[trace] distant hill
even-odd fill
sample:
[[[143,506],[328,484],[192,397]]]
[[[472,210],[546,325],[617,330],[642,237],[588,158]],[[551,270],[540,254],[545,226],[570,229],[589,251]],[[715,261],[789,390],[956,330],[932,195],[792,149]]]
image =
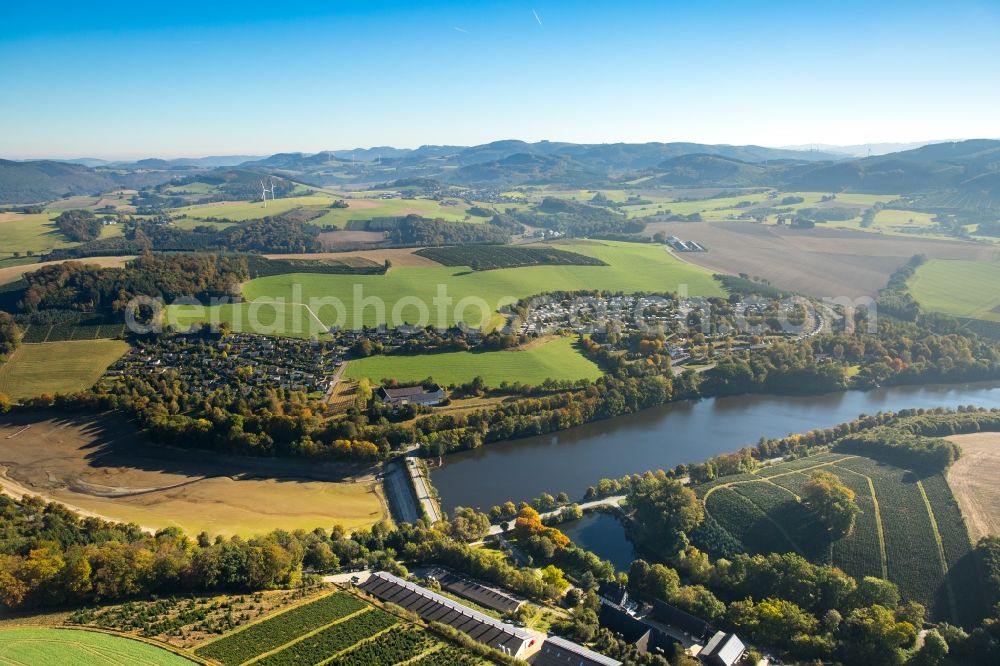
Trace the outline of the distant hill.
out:
[[[985,203],[992,202],[992,207],[1000,207],[1000,189],[997,176],[1000,171],[1000,140],[970,140],[927,145],[912,150],[839,163],[810,165],[790,173],[783,183],[785,189],[833,192],[847,190],[863,192],[909,194],[951,190],[971,194]]]
[[[715,155],[696,154],[675,157],[665,161],[655,168],[660,173],[652,182],[659,185],[695,187],[708,185],[732,187],[749,187],[773,184],[781,169],[759,163],[754,164],[731,158]]]
[[[927,208],[978,210],[1000,208],[1000,141],[986,139],[928,144],[902,151],[857,159],[818,150],[803,151],[755,146],[712,145],[692,143],[592,144],[506,140],[475,146],[422,146],[413,150],[384,147],[313,153],[290,152],[242,161],[235,167],[228,164],[241,156],[141,160],[136,162],[84,165],[53,161],[3,162],[0,171],[0,203],[27,203],[55,199],[67,194],[95,193],[119,186],[146,187],[196,176],[207,183],[224,181],[235,187],[233,172],[247,172],[234,179],[249,182],[263,173],[313,185],[351,185],[369,187],[377,183],[438,181],[445,184],[497,187],[553,184],[572,188],[614,186],[642,177],[647,186],[671,186],[776,187],[787,191],[860,192],[903,195]],[[202,175],[230,171],[213,182]]]
[[[29,203],[46,201],[60,198],[66,195],[90,194],[112,189],[118,184],[110,176],[81,165],[46,160],[23,162],[0,160],[0,203]]]

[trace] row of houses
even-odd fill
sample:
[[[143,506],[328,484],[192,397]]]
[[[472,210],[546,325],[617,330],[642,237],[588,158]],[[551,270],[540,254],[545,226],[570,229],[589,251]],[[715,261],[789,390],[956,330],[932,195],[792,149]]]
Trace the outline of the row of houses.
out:
[[[602,295],[583,295],[556,301],[538,300],[530,304],[528,311],[521,321],[520,333],[524,335],[538,335],[563,330],[585,333],[602,329],[609,324],[615,324],[624,332],[657,328],[665,331],[680,330],[684,328],[690,312],[707,305],[707,301],[698,298],[676,300],[669,296],[627,295],[606,296]]]
[[[241,387],[245,394],[255,390],[282,389],[308,392],[325,391],[329,385],[329,378],[344,359],[330,343],[246,334],[233,334],[217,340],[207,340],[199,337],[179,336],[166,337],[134,348],[110,367],[107,374],[112,377],[138,373],[154,375],[170,372],[195,390],[199,387],[209,389],[225,385]]]

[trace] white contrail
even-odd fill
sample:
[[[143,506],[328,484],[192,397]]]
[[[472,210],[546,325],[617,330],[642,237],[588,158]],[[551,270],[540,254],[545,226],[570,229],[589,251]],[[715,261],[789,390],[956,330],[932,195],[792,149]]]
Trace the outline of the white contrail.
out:
[[[466,30],[460,27],[454,25],[453,29],[458,32],[465,34],[469,34],[470,33]]]
[[[539,16],[536,10],[532,9],[532,12],[536,20],[540,27],[544,27],[542,21]]]

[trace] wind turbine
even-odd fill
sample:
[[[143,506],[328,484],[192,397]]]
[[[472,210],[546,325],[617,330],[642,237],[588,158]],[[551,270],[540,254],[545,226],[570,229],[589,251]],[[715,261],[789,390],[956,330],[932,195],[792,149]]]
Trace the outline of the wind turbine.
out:
[[[263,207],[266,208],[267,195],[270,191],[272,198],[272,202],[274,199],[274,189],[273,180],[269,177],[270,190],[265,186],[263,180],[259,181],[262,188],[262,193]]]

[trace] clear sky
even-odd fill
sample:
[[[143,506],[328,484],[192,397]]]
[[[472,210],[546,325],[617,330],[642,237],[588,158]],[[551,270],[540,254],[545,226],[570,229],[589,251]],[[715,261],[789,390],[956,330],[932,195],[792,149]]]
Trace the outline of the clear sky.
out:
[[[161,157],[324,150],[378,145],[473,144],[506,138],[595,142],[688,141],[779,146],[812,143],[843,144],[1000,136],[1000,0],[803,2],[692,0],[685,2],[604,2],[537,0],[530,2],[238,2],[38,2],[7,2],[0,17],[0,157]]]

